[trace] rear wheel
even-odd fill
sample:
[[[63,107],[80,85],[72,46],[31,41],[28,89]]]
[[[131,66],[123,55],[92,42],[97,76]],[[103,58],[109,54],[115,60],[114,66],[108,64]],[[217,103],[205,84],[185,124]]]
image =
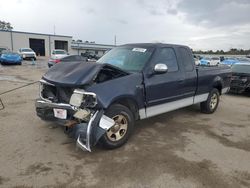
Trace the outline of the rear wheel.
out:
[[[219,102],[219,98],[220,100],[219,96],[220,96],[218,89],[214,88],[213,88],[208,97],[208,99],[200,104],[201,112],[209,114],[213,113],[217,109]]]
[[[126,143],[129,137],[133,131],[134,125],[134,119],[133,115],[129,109],[125,106],[118,104],[114,104],[106,111],[105,115],[106,115],[111,118],[115,121],[115,125],[108,130],[102,137],[99,142],[100,142],[103,147],[109,149],[114,149],[119,147]]]

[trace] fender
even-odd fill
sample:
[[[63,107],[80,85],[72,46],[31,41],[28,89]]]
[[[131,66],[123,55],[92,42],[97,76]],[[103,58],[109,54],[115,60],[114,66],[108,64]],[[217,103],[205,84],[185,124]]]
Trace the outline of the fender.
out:
[[[213,80],[211,88],[212,86],[212,88],[216,88],[219,90],[220,94],[223,87],[224,89],[224,84],[223,80],[220,76],[216,76]]]
[[[134,101],[135,101],[139,108],[144,106],[144,102],[143,100],[144,98],[142,80],[142,74],[140,73],[133,73],[126,76],[112,80],[108,81],[98,84],[93,85],[86,89],[87,91],[95,93],[97,97],[98,105],[97,103],[97,108],[102,109],[106,109],[114,102],[120,99],[128,98],[133,100]]]

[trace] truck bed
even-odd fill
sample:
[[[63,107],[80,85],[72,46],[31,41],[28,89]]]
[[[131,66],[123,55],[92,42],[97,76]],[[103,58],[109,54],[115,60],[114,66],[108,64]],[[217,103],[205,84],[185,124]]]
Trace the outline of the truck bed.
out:
[[[197,89],[196,94],[204,93],[209,92],[212,87],[217,83],[219,84],[220,82],[222,85],[221,92],[224,93],[229,89],[230,85],[232,72],[230,67],[225,65],[220,65],[218,66],[196,66],[197,74],[198,75],[197,78]]]

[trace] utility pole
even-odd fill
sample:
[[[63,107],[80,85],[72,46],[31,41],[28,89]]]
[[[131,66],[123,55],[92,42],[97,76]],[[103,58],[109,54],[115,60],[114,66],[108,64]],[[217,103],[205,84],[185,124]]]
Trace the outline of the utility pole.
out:
[[[55,23],[53,28],[54,30],[54,36],[56,34],[55,31],[56,27],[55,29]]]

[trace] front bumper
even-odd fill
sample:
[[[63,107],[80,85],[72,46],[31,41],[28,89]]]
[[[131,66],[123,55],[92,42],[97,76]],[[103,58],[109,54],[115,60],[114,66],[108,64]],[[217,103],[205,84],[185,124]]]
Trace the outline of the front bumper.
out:
[[[91,115],[89,121],[85,123],[85,122],[78,120],[74,122],[78,122],[80,123],[75,123],[72,127],[72,123],[68,128],[72,130],[70,132],[76,140],[76,145],[83,150],[87,150],[87,151],[91,152],[91,147],[95,146],[100,138],[105,134],[107,130],[115,124],[114,120],[113,120],[108,117],[104,115],[104,110],[96,110],[95,112],[91,113]],[[59,124],[66,126],[67,126],[67,123],[71,120],[77,120],[75,119],[74,119],[74,115],[77,111],[78,110],[69,104],[59,103],[54,103],[46,101],[42,99],[37,99],[35,104],[36,108],[37,115],[42,119],[44,120],[55,121]],[[53,108],[55,108],[66,109],[68,115],[66,120],[61,120],[57,118],[54,117]]]
[[[22,54],[22,57],[23,59],[36,58],[36,55],[34,54]]]
[[[75,113],[75,109],[71,105],[62,103],[54,103],[46,101],[42,99],[37,99],[35,104],[37,116],[38,115],[41,119],[51,121],[56,121],[60,122],[63,120],[58,120],[60,119],[54,117],[54,113],[53,110],[54,108],[65,109],[67,110],[67,119],[70,119],[73,115]]]
[[[12,60],[8,60],[2,59],[1,58],[0,63],[5,64],[21,64],[21,60],[14,61]]]

